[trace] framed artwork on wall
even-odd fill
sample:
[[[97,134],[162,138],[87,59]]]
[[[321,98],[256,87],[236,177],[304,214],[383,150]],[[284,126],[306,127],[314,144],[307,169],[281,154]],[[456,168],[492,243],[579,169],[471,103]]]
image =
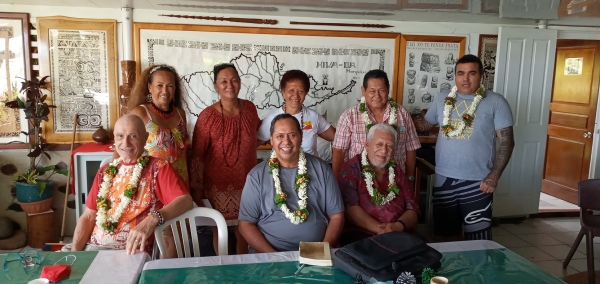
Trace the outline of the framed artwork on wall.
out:
[[[487,90],[493,90],[494,86],[495,70],[495,66],[498,36],[496,35],[481,34],[479,37],[479,49],[478,56],[482,61],[484,69],[483,80],[483,84]]]
[[[20,148],[27,147],[21,142],[26,142],[27,135],[21,132],[28,132],[28,121],[25,119],[24,112],[19,109],[6,108],[4,104],[9,101],[13,100],[18,96],[22,81],[31,79],[31,64],[30,43],[29,20],[29,14],[25,13],[0,13],[0,144],[0,148]]]
[[[450,90],[455,83],[454,78],[454,69],[457,60],[464,55],[466,37],[407,35],[401,35],[401,51],[399,80],[400,102],[411,114],[416,114],[424,109],[428,109],[434,98],[437,94],[443,91]]]
[[[74,122],[73,117],[78,114],[76,142],[87,142],[92,141],[91,135],[101,126],[110,131],[119,115],[117,54],[116,43],[116,20],[109,20],[83,19],[63,17],[41,17],[36,19],[37,24],[40,66],[40,76],[50,76],[52,103],[58,107],[51,112],[48,123],[44,123],[44,135],[49,143],[66,143],[70,142]]]
[[[373,69],[380,69],[386,71],[392,83],[390,94],[394,95],[397,91],[398,58],[400,43],[400,34],[394,33],[300,30],[169,24],[134,23],[134,52],[139,74],[144,69],[153,64],[168,64],[174,66],[181,78],[183,93],[183,109],[187,112],[188,130],[193,130],[199,113],[219,99],[212,82],[213,65],[226,62],[234,64],[241,77],[241,90],[238,97],[255,102],[260,119],[266,116],[270,111],[283,105],[283,100],[279,86],[282,75],[288,70],[299,69],[307,73],[312,82],[303,105],[314,109],[332,123],[337,123],[339,117],[345,110],[358,103],[362,94],[361,89],[364,74]]]

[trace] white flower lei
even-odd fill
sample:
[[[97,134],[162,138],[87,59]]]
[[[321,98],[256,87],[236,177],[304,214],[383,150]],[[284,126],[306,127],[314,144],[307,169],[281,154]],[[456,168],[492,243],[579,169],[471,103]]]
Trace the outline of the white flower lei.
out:
[[[472,103],[467,109],[466,113],[462,115],[462,120],[459,124],[456,130],[449,122],[450,113],[451,113],[455,106],[456,99],[457,93],[457,88],[458,87],[454,86],[449,94],[445,99],[444,106],[442,126],[442,132],[448,137],[455,137],[461,135],[464,130],[466,126],[471,126],[474,119],[474,114],[478,105],[481,101],[486,95],[485,87],[482,84],[476,91],[476,95]]]
[[[366,149],[363,149],[361,157],[362,172],[366,185],[368,192],[371,197],[371,202],[377,205],[384,205],[388,203],[396,197],[399,192],[399,188],[397,186],[395,182],[395,171],[394,173],[395,163],[391,160],[388,165],[388,175],[389,183],[387,189],[389,193],[384,197],[378,190],[373,187],[373,181],[374,171],[369,163],[367,159],[367,153]]]
[[[397,110],[398,106],[396,102],[391,98],[390,99],[389,97],[388,102],[390,105],[390,112],[388,122],[389,126],[390,125],[395,129],[397,129]],[[359,109],[362,115],[362,117],[368,131],[374,124],[370,119],[368,114],[366,110],[366,102],[364,97],[361,97],[361,99]]]
[[[111,208],[111,200],[107,197],[112,183],[112,179],[117,175],[117,167],[123,160],[123,158],[115,159],[105,170],[104,175],[97,198],[97,208],[96,225],[101,228],[110,233],[113,233],[121,216],[130,203],[133,196],[137,190],[138,185],[141,175],[143,169],[149,160],[147,151],[144,151],[141,157],[138,158],[128,185],[120,198],[121,202],[117,206],[113,215],[109,216],[106,214]]]
[[[294,224],[299,224],[305,221],[309,214],[307,207],[306,209],[307,201],[307,187],[309,180],[309,176],[307,173],[306,158],[303,150],[300,148],[299,157],[298,170],[295,181],[294,188],[298,190],[298,195],[299,199],[298,204],[298,209],[292,213],[286,204],[287,196],[282,190],[279,175],[279,163],[277,159],[277,155],[275,151],[272,152],[270,159],[268,162],[273,179],[276,192],[275,193],[275,202],[287,218]]]

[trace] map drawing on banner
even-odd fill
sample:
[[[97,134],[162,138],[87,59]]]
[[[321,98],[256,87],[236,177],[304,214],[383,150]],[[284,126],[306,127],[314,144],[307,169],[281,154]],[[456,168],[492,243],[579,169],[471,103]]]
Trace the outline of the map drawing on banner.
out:
[[[410,112],[414,114],[418,113],[423,109],[428,109],[434,98],[441,92],[450,90],[455,83],[454,72],[455,65],[459,55],[460,43],[441,42],[406,41],[406,57],[404,69],[406,73],[403,92],[403,106]]]
[[[25,77],[25,69],[23,43],[23,39],[21,35],[21,21],[16,20],[12,21],[9,20],[10,25],[4,26],[0,26],[0,143],[16,141],[26,141],[26,136],[21,134],[21,131],[27,131],[28,127],[27,122],[24,118],[24,113],[19,109],[13,109],[3,106],[7,102],[13,100],[18,96],[21,83]]]
[[[50,29],[50,60],[53,64],[50,75],[52,82],[52,93],[53,103],[59,107],[53,112],[54,128],[55,133],[71,133],[73,128],[73,118],[75,113],[79,113],[78,132],[88,133],[96,131],[100,125],[109,130],[109,94],[106,46],[106,31],[96,31],[62,30]]]
[[[234,64],[241,78],[241,89],[238,97],[254,102],[261,119],[274,109],[282,106],[284,101],[279,87],[282,75],[288,70],[298,69],[307,73],[311,82],[310,89],[307,93],[304,105],[315,110],[335,124],[342,113],[359,102],[361,95],[361,88],[364,74],[373,69],[381,69],[387,72],[390,80],[393,81],[394,39],[380,39],[376,38],[360,39],[369,46],[356,44],[357,38],[327,38],[323,37],[264,34],[221,33],[215,38],[215,33],[196,31],[170,31],[141,29],[140,34],[141,69],[154,64],[168,64],[174,66],[181,77],[184,89],[183,107],[188,117],[188,129],[193,130],[198,114],[204,109],[220,99],[213,85],[213,65],[226,62]]]

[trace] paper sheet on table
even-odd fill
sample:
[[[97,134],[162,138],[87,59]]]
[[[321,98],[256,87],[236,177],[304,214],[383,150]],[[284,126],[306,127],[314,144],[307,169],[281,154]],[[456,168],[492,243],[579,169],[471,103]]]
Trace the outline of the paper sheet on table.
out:
[[[217,226],[215,221],[211,218],[205,217],[195,217],[196,226]],[[208,199],[203,199],[204,206],[212,209],[212,205],[210,203]],[[194,203],[194,208],[196,208],[198,207],[196,203]]]

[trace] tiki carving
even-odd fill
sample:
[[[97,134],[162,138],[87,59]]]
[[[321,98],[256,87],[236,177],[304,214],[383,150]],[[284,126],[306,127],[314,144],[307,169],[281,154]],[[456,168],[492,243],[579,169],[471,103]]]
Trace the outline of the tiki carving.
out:
[[[122,76],[122,84],[119,88],[120,108],[120,116],[127,114],[128,110],[127,111],[127,106],[131,91],[135,83],[136,77],[136,62],[132,60],[121,60]]]

